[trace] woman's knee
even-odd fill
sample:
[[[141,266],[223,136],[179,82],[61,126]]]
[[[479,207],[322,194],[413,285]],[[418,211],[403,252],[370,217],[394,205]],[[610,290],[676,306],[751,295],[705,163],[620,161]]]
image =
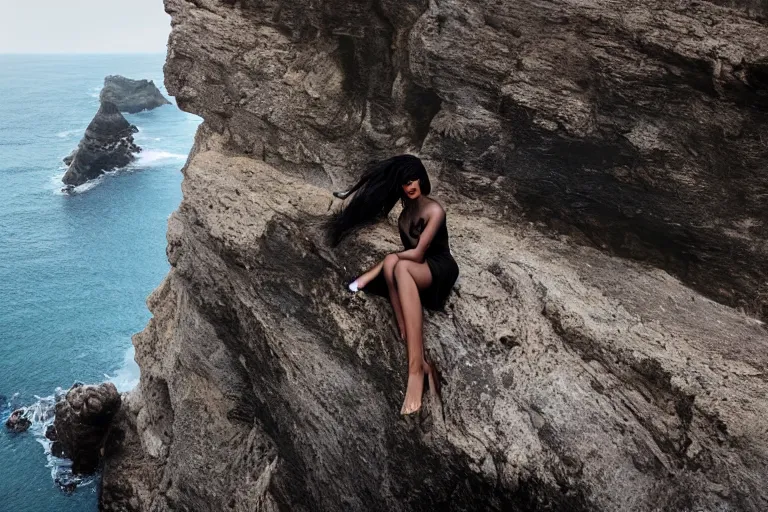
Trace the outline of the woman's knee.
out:
[[[411,277],[409,268],[412,262],[405,260],[401,260],[395,265],[394,272],[394,278],[397,282],[399,279]]]
[[[394,277],[394,271],[397,265],[400,260],[396,254],[390,254],[385,257],[383,267],[384,276],[388,281],[392,281]]]

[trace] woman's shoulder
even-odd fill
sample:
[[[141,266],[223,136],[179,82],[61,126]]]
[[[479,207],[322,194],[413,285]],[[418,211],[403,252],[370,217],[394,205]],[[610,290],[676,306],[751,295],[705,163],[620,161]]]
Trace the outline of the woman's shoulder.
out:
[[[426,214],[427,212],[430,216],[434,215],[441,216],[445,216],[445,211],[441,204],[435,199],[429,198],[429,203],[425,205],[424,210]]]

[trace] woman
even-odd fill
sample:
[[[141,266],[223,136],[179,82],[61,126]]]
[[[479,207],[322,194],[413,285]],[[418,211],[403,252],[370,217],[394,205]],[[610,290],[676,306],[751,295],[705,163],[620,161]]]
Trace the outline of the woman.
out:
[[[432,392],[438,393],[438,380],[435,367],[427,362],[424,356],[422,336],[422,303],[431,309],[440,309],[458,277],[459,269],[450,252],[444,210],[438,202],[428,197],[431,186],[426,170],[418,158],[411,155],[400,155],[372,165],[353,188],[345,192],[335,192],[334,196],[344,199],[353,194],[350,200],[335,217],[329,227],[333,245],[338,244],[345,235],[355,228],[386,217],[399,198],[404,206],[398,220],[399,232],[405,250],[391,254],[352,282],[349,287],[354,293],[360,289],[376,292],[384,281],[402,339],[406,342],[408,355],[408,382],[401,414],[416,413],[421,407],[425,374]]]

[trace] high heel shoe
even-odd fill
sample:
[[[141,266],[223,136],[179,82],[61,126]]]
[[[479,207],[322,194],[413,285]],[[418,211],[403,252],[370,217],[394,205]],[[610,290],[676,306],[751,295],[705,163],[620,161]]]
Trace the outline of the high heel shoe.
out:
[[[346,191],[334,191],[332,195],[340,199],[345,199],[351,194],[352,190],[348,190]]]

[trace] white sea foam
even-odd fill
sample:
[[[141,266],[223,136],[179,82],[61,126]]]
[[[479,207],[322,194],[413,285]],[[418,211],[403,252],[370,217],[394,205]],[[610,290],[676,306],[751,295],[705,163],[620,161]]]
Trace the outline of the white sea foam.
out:
[[[50,468],[51,479],[58,485],[63,487],[73,484],[78,488],[92,486],[98,479],[98,475],[82,476],[72,474],[71,460],[54,456],[52,452],[53,442],[45,436],[47,430],[55,421],[55,403],[67,392],[58,386],[51,395],[43,397],[35,395],[33,404],[23,406],[24,401],[17,392],[9,399],[0,401],[0,422],[4,423],[13,411],[23,409],[23,416],[32,423],[27,431],[42,446],[46,459],[46,467]],[[112,376],[105,375],[106,379],[114,384],[120,393],[129,391],[136,387],[139,381],[139,368],[134,359],[134,349],[132,345],[125,353],[122,365]]]
[[[114,384],[120,393],[130,391],[138,385],[140,374],[139,368],[134,359],[134,355],[135,351],[132,345],[124,355],[123,365],[112,376],[105,374],[106,379]]]
[[[170,161],[184,162],[187,158],[186,154],[175,153],[162,150],[150,150],[145,150],[138,154],[136,160],[124,168],[107,171],[96,178],[89,181],[70,190],[67,190],[65,185],[61,181],[65,173],[60,173],[53,176],[46,188],[52,189],[55,195],[68,195],[85,193],[102,183],[105,178],[119,174],[132,172],[138,169],[150,167]],[[62,166],[59,170],[66,170],[66,166]]]
[[[78,186],[74,187],[73,192],[77,194],[83,193],[88,191],[94,188],[103,182],[106,175],[114,175],[115,173],[114,171],[110,171],[105,173],[94,179],[88,181]]]
[[[141,132],[134,134],[134,141],[138,143],[143,143],[146,141],[150,141],[154,142],[161,141],[163,137],[154,137],[148,136],[148,135]]]
[[[4,423],[12,411],[18,408],[23,410],[23,416],[31,422],[28,431],[43,448],[46,459],[46,467],[50,468],[51,478],[58,485],[75,484],[77,488],[89,486],[97,481],[97,475],[85,476],[75,475],[71,472],[71,460],[55,457],[52,453],[52,442],[45,437],[46,430],[54,423],[55,404],[58,398],[64,395],[65,391],[57,387],[52,395],[41,397],[34,395],[35,401],[31,405],[20,407],[14,402],[18,401],[18,393],[14,395],[11,401],[2,405],[5,410],[1,419]]]
[[[52,178],[52,181],[55,185],[54,195],[64,196],[65,195],[82,194],[94,188],[103,182],[105,177],[109,175],[114,175],[118,171],[107,171],[107,172],[94,179],[88,181],[67,191],[66,185],[61,180],[64,174],[60,174]]]
[[[89,91],[88,95],[94,98],[98,98],[100,97],[100,93],[103,86],[99,86],[97,87],[92,87]]]
[[[69,193],[64,191],[65,186],[62,180],[66,170],[66,166],[64,166],[58,169],[63,172],[61,172],[51,177],[45,188],[52,191],[54,195],[66,195]]]
[[[188,155],[159,150],[146,150],[138,154],[138,159],[131,165],[141,167],[150,166],[155,163],[163,161],[172,160],[185,161]]]

